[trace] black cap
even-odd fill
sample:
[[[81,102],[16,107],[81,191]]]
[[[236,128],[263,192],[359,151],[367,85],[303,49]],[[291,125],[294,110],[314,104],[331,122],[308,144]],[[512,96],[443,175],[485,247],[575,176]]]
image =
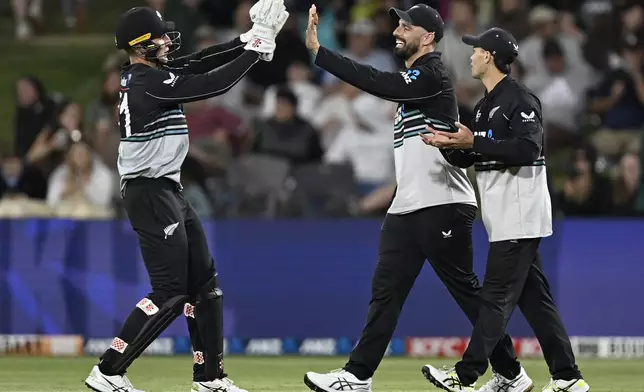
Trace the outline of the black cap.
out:
[[[434,32],[435,42],[439,42],[444,35],[444,23],[438,11],[431,7],[425,4],[418,4],[405,11],[395,8],[390,8],[389,12],[392,17],[396,16],[400,19],[412,25],[421,27],[430,32]]]
[[[164,20],[160,12],[148,7],[136,7],[127,11],[120,17],[115,34],[115,42],[118,49],[126,49],[151,39],[163,37],[167,33],[175,30],[175,24]]]
[[[466,35],[462,37],[462,41],[468,45],[481,48],[492,53],[496,61],[509,65],[515,60],[518,55],[518,45],[516,39],[508,32],[502,29],[494,27],[484,32],[477,36]]]

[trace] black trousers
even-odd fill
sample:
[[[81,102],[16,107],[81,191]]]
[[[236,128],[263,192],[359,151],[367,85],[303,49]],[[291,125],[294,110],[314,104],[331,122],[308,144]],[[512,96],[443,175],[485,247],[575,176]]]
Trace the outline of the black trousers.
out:
[[[495,242],[490,244],[487,264],[481,296],[482,302],[478,317],[471,339],[462,359],[456,366],[459,379],[466,384],[471,384],[484,374],[488,365],[488,360],[495,351],[499,339],[503,339],[506,326],[517,304],[534,332],[541,346],[551,374],[554,379],[570,380],[582,377],[576,364],[570,341],[556,308],[550,292],[548,281],[542,270],[539,250],[540,238]]]
[[[214,262],[210,253],[204,231],[196,212],[184,197],[176,183],[166,178],[155,179],[140,178],[128,181],[123,197],[125,208],[132,226],[138,235],[139,241],[144,263],[148,272],[152,288],[151,299],[163,303],[167,299],[177,295],[196,295],[197,291],[214,275]]]
[[[124,205],[131,224],[137,234],[144,262],[151,282],[152,291],[145,297],[159,308],[173,297],[189,295],[193,300],[205,285],[216,275],[213,259],[209,251],[204,231],[195,211],[181,193],[179,185],[167,178],[155,179],[140,178],[129,180],[123,193]],[[210,342],[212,347],[205,347],[199,328],[199,321],[193,317],[186,317],[193,350],[202,353],[201,357],[195,353],[195,363],[193,367],[193,381],[210,380],[219,369],[223,372],[221,365],[209,373],[205,363],[202,359],[204,351],[213,352],[219,351],[219,341]],[[133,344],[149,320],[149,315],[142,309],[134,308],[124,323],[117,337],[127,344]],[[99,367],[104,374],[110,375],[124,371],[120,364],[118,368],[114,365],[121,360],[120,351],[109,348],[102,357]],[[221,325],[213,325],[209,333],[221,341]],[[212,319],[218,319],[220,315],[213,314]],[[141,345],[146,343],[136,342]]]
[[[367,320],[360,340],[351,355],[345,369],[361,379],[366,379],[372,376],[381,362],[395,329],[405,301],[427,258],[437,274],[473,325],[479,316],[481,287],[473,270],[472,225],[477,207],[463,204],[451,204],[429,208],[402,215],[386,214],[382,227],[379,248],[379,258],[372,281],[372,298],[369,305]],[[495,347],[490,360],[495,370],[504,376],[513,378],[521,371],[510,337],[506,333]]]

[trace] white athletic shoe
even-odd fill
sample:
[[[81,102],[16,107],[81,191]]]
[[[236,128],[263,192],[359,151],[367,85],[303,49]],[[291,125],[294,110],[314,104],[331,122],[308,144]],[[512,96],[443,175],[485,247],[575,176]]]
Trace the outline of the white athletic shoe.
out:
[[[533,382],[526,373],[524,368],[521,366],[521,372],[517,377],[511,380],[510,380],[495,372],[493,378],[480,388],[477,392],[531,392],[534,388]]]
[[[581,379],[568,380],[570,381],[562,380],[551,380],[549,384],[543,389],[543,392],[586,392],[590,390],[590,385]]]
[[[249,391],[240,388],[235,385],[231,379],[226,377],[221,379],[217,379],[213,381],[203,382],[193,382],[191,392],[247,392]]]
[[[422,368],[422,372],[426,379],[439,388],[451,392],[475,392],[475,384],[467,385],[462,384],[454,367],[450,368],[448,367],[444,367],[440,369],[434,367],[430,365],[426,365]]]
[[[312,390],[318,392],[335,392],[340,391],[363,392],[371,392],[372,378],[365,380],[360,380],[353,374],[343,369],[338,369],[327,373],[322,374],[313,372],[307,372],[304,377],[304,383]]]
[[[145,392],[141,390],[135,389],[129,379],[125,375],[121,376],[117,375],[113,376],[109,376],[102,374],[98,367],[99,366],[94,366],[88,377],[86,378],[85,383],[87,387],[97,392]]]

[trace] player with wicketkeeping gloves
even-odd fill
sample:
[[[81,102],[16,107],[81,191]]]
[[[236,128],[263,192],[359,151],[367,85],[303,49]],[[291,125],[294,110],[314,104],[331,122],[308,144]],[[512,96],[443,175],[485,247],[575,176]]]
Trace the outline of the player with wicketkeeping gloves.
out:
[[[188,128],[182,104],[223,94],[235,85],[258,60],[271,61],[275,47],[275,38],[289,17],[282,0],[259,0],[250,10],[253,28],[234,40],[176,59],[168,58],[180,45],[180,33],[174,30],[174,24],[164,20],[160,13],[148,7],[136,7],[123,14],[119,21],[115,36],[116,46],[129,54],[129,61],[122,66],[120,93],[118,107],[121,138],[118,161],[122,198],[131,226],[137,234],[144,263],[150,279],[152,290],[130,313],[118,334],[84,382],[88,387],[98,392],[137,392],[125,374],[131,363],[182,313],[186,316],[194,356],[192,392],[247,392],[234,385],[223,369],[223,294],[202,225],[194,209],[183,195],[180,179],[182,164],[188,152]]]

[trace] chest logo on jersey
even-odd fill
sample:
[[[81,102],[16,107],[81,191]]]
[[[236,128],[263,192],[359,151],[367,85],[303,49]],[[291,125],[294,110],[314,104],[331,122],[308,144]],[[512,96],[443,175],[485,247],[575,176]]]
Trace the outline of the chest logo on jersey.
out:
[[[480,109],[478,110],[477,111],[475,118],[475,122],[478,122],[481,116],[481,114]]]
[[[501,107],[499,106],[497,106],[493,108],[489,113],[488,120],[491,120],[496,111]]]

